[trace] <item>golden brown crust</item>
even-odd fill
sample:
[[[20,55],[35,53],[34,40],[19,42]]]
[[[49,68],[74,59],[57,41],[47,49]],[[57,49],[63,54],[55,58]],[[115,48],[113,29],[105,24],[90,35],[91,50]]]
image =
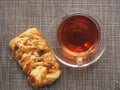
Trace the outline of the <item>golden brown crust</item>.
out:
[[[40,34],[36,28],[32,28],[27,30],[15,38],[10,41],[9,45],[12,51],[12,56],[17,60],[19,64],[22,68],[24,72],[28,75],[28,80],[31,85],[36,88],[39,87],[45,86],[46,85],[50,85],[52,83],[60,76],[61,72],[60,67],[55,58],[53,54],[50,50],[45,40],[43,39],[41,34]]]

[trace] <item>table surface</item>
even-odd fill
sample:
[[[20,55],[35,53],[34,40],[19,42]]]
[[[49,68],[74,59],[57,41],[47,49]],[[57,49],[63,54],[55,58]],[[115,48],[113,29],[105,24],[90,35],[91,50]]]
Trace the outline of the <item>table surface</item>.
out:
[[[40,90],[120,90],[120,37],[120,0],[0,0],[0,90],[35,90],[28,84],[26,75],[23,72],[16,61],[14,61],[10,60],[10,50],[8,44],[10,40],[28,28],[33,27],[37,27],[41,32],[44,36],[49,35],[46,32],[50,26],[50,25],[53,20],[53,19],[57,17],[58,13],[62,13],[63,11],[72,9],[73,8],[83,9],[91,12],[96,14],[101,20],[103,23],[105,35],[107,36],[107,38],[106,42],[107,46],[105,51],[101,58],[100,57],[99,61],[87,68],[80,70],[68,68],[61,64],[62,74],[60,78],[53,84],[52,85],[37,89]]]

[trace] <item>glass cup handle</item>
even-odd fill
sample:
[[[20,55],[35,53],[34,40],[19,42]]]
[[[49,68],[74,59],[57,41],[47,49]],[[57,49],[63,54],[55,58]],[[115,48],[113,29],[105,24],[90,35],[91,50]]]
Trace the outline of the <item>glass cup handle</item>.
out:
[[[84,65],[88,56],[88,54],[85,55],[76,57],[77,64],[79,68],[83,67],[83,63]]]
[[[76,58],[78,67],[80,67],[84,64],[83,61],[83,57],[78,57]]]

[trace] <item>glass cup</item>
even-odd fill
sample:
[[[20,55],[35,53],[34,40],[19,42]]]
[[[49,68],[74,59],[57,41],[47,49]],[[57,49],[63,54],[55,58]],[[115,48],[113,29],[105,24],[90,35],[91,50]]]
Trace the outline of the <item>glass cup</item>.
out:
[[[102,24],[99,19],[95,15],[90,13],[90,12],[83,10],[72,10],[68,11],[65,11],[63,14],[59,13],[57,17],[58,18],[54,18],[56,19],[51,23],[50,28],[49,28],[47,33],[49,34],[46,38],[50,47],[52,50],[52,51],[57,59],[58,60],[65,65],[76,68],[81,68],[86,67],[94,63],[100,58],[103,53],[105,49],[105,37],[103,29],[104,29]],[[87,20],[93,23],[97,29],[98,33],[97,31],[98,36],[97,34],[94,38],[91,39],[97,38],[97,40],[95,39],[96,41],[92,43],[90,47],[88,49],[81,51],[78,50],[77,52],[73,50],[73,51],[68,48],[65,44],[67,41],[63,41],[65,42],[63,44],[62,38],[61,40],[63,34],[59,34],[64,31],[62,31],[64,24],[69,23],[67,22],[72,22],[72,18],[70,21],[68,19],[75,16],[79,16],[77,17],[81,16],[79,17],[83,16],[81,17],[85,18],[89,19]],[[89,34],[91,35],[90,38],[93,36],[94,33],[94,31],[92,31],[93,34]],[[66,33],[64,37],[67,35],[69,34],[66,34],[72,31],[70,31]],[[74,29],[78,27],[74,26]],[[79,36],[80,36],[79,34],[77,39],[79,39]],[[85,44],[83,45],[87,46],[87,44]],[[93,41],[95,40],[91,40],[91,42]],[[83,40],[82,38],[84,37],[80,37]],[[66,26],[69,27],[69,26],[70,25]],[[83,24],[82,27],[84,26]],[[80,23],[82,23],[81,21]],[[77,40],[79,41],[81,40]]]

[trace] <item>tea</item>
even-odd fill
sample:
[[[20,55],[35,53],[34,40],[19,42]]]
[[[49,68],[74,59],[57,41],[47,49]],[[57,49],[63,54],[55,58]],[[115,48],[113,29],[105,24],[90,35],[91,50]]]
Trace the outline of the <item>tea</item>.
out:
[[[67,53],[71,52],[76,53],[80,53],[85,52],[89,50],[89,51],[95,48],[98,44],[100,37],[100,29],[97,23],[94,19],[89,16],[85,15],[74,14],[72,15],[68,16],[70,17],[65,17],[60,24],[58,28],[57,35],[58,43],[59,43],[61,48]]]

